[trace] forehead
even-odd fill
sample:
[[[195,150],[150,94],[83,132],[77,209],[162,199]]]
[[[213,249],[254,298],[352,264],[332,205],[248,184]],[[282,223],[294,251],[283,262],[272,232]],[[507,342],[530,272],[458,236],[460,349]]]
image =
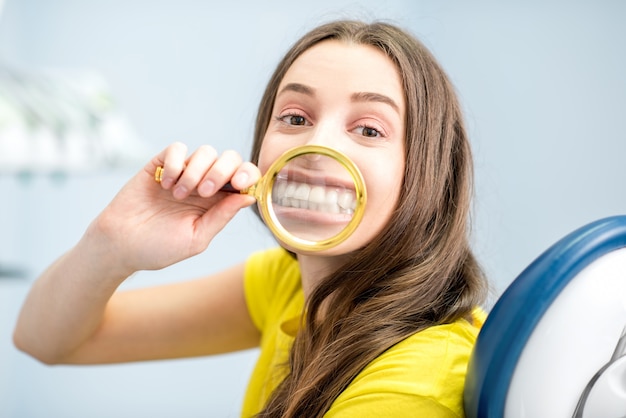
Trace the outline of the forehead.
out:
[[[279,87],[279,91],[288,83],[301,83],[316,89],[331,89],[335,91],[364,92],[372,92],[386,95],[393,98],[397,103],[404,104],[404,97],[400,74],[394,62],[382,51],[374,46],[352,43],[336,40],[327,40],[314,45],[299,56],[287,71]]]

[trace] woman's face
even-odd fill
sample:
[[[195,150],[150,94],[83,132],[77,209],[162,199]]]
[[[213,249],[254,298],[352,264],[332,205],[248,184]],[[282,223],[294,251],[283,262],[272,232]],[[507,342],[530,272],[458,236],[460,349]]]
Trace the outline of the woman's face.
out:
[[[323,253],[329,255],[345,254],[366,245],[387,223],[397,203],[404,173],[405,103],[401,80],[396,66],[384,53],[374,47],[329,40],[317,44],[306,51],[292,64],[279,86],[270,122],[264,137],[259,158],[259,167],[263,173],[284,152],[297,146],[313,144],[327,146],[344,153],[358,166],[364,178],[367,191],[367,202],[363,218],[357,229],[345,242]],[[347,180],[345,174],[330,166],[325,162],[311,158],[306,162],[307,170],[325,171],[326,175]],[[311,225],[312,229],[324,230],[326,220],[340,218],[325,214],[315,217],[317,225]],[[330,189],[320,191],[330,200]],[[289,208],[291,212],[310,210]]]

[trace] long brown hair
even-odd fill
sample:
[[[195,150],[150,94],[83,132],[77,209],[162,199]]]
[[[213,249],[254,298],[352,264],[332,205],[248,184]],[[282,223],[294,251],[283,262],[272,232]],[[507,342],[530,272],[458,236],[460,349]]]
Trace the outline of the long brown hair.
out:
[[[337,21],[320,26],[307,34],[294,45],[279,64],[266,89],[258,112],[251,160],[257,163],[263,138],[269,123],[278,86],[292,63],[307,49],[324,40],[334,39],[349,43],[375,46],[384,52],[397,66],[402,79],[406,103],[405,174],[397,207],[385,228],[366,246],[353,254],[349,261],[317,286],[307,301],[305,324],[296,337],[290,355],[288,374],[272,395],[259,417],[322,417],[339,395],[365,366],[387,349],[411,335],[432,325],[447,323],[470,316],[472,309],[484,301],[486,290],[485,278],[471,251],[468,237],[473,172],[470,147],[465,131],[459,104],[449,80],[429,51],[414,37],[393,25],[377,22],[369,24],[353,21]],[[332,309],[326,309],[320,321],[320,306],[332,297]]]

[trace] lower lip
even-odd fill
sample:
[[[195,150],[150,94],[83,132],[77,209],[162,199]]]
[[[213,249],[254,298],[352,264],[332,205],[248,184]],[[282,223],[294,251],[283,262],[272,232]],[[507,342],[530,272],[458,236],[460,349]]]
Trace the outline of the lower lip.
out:
[[[333,226],[345,226],[352,218],[352,214],[329,213],[312,210],[280,206],[273,203],[272,209],[276,216],[279,220],[284,219],[287,221],[291,221],[298,222],[302,224],[310,224],[316,226],[322,226],[326,225]]]
[[[346,228],[353,216],[346,214],[339,214],[319,212],[307,209],[302,209],[278,206],[274,206],[273,209],[277,222],[288,234],[295,238],[313,242],[323,242],[339,235]]]

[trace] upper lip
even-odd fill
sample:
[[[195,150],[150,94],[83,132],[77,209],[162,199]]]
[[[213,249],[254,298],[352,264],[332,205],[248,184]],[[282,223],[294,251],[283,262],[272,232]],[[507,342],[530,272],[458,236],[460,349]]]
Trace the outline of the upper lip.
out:
[[[320,175],[320,173],[310,173],[291,169],[287,171],[281,171],[277,174],[277,178],[283,180],[322,186],[329,187],[335,187],[350,190],[354,190],[355,188],[354,182],[331,175]]]

